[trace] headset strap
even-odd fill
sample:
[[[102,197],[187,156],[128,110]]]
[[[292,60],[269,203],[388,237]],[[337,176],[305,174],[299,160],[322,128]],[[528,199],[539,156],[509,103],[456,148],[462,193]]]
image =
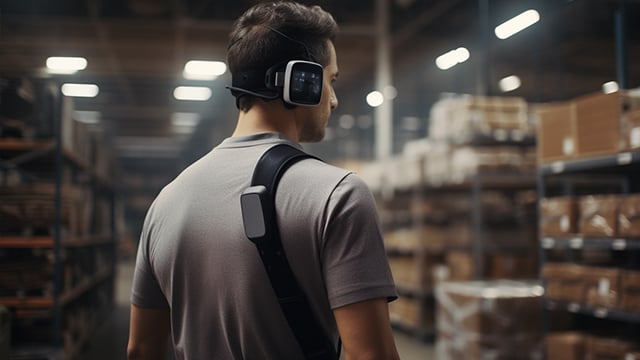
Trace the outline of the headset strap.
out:
[[[276,190],[281,177],[288,167],[301,160],[314,157],[292,146],[285,144],[279,144],[272,147],[263,154],[257,164],[252,177],[251,186],[264,185],[267,190],[268,205],[267,210],[273,216],[266,216],[265,226],[267,235],[265,240],[256,245],[268,276],[284,315],[291,329],[303,351],[306,359],[323,360],[334,360],[339,358],[339,352],[323,330],[314,315],[307,299],[292,271],[283,248],[276,219],[275,198]]]

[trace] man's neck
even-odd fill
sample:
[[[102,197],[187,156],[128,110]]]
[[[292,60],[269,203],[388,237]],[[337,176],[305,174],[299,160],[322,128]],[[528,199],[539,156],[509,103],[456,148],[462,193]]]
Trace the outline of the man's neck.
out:
[[[248,112],[240,111],[238,118],[237,125],[232,136],[243,136],[266,132],[276,132],[284,134],[296,142],[299,141],[299,137],[294,115],[294,111],[288,110],[279,104],[272,102],[267,103],[255,103]]]

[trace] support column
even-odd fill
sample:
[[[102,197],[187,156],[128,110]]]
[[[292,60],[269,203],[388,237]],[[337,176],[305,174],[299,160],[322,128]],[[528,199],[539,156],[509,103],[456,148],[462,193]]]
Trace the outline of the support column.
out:
[[[375,89],[384,93],[385,88],[392,85],[391,47],[391,43],[389,20],[389,0],[376,0],[376,26],[377,32],[376,37],[377,47]],[[374,117],[375,129],[375,153],[378,160],[390,157],[393,151],[393,100],[385,98],[383,103],[375,109]]]
[[[619,7],[615,14],[615,27],[616,49],[617,80],[620,89],[628,89],[629,86],[628,81],[628,55],[626,33],[626,3],[625,5],[626,0],[619,0]]]
[[[478,33],[479,39],[479,46],[477,49],[479,57],[479,64],[477,68],[477,72],[476,95],[485,96],[491,95],[491,70],[490,47],[490,35],[489,12],[489,0],[478,0],[479,9],[478,13],[479,19],[479,29]]]

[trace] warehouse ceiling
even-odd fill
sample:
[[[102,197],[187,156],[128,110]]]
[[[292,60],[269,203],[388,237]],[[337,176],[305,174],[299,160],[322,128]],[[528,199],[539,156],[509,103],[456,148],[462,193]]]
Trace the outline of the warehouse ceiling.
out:
[[[182,70],[188,60],[224,60],[228,33],[234,19],[257,1],[187,0],[0,0],[0,78],[27,78],[35,82],[48,79],[58,84],[72,82],[97,84],[101,92],[94,98],[74,98],[76,116],[98,118],[114,147],[122,165],[140,169],[167,165],[167,160],[182,159],[178,168],[191,161],[232,132],[236,116],[235,108],[224,86],[231,81],[228,73],[211,82],[184,80]],[[400,149],[404,140],[426,135],[430,105],[444,92],[499,95],[498,80],[509,75],[520,76],[522,87],[506,95],[521,96],[531,102],[562,100],[601,89],[602,84],[617,78],[614,15],[623,1],[591,0],[479,0],[428,1],[424,0],[389,0],[393,74],[392,82],[397,91],[394,107],[394,130],[395,150]],[[329,1],[311,1],[332,12],[342,27],[337,44],[341,79],[335,84],[341,105],[333,116],[330,127],[331,138],[318,149],[329,157],[372,157],[373,138],[370,118],[374,111],[365,102],[366,93],[374,89],[377,39],[375,0]],[[629,64],[628,86],[640,86],[640,68],[632,60],[640,57],[640,2],[628,0],[626,4],[626,34]],[[492,33],[495,26],[529,8],[538,9],[541,22],[508,39],[499,41]],[[81,56],[88,60],[88,68],[71,75],[50,75],[45,70],[45,60],[50,56]],[[204,102],[178,101],[173,98],[173,89],[181,85],[208,86],[214,91],[211,99]],[[434,64],[435,57],[461,46],[468,48],[472,57],[468,61],[446,71],[440,70]],[[171,120],[184,112],[201,119],[194,129],[177,126]],[[338,139],[350,139],[353,146],[345,148],[333,144]],[[344,117],[357,120],[358,126],[347,126],[341,121]],[[488,4],[488,16],[483,18],[482,4]]]

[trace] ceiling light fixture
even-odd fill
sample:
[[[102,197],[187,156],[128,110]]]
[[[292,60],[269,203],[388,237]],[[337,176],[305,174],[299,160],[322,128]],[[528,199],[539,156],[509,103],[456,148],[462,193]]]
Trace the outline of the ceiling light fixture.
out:
[[[196,87],[184,86],[176,87],[173,93],[175,99],[180,100],[201,101],[205,101],[210,99],[212,95],[211,89],[207,87]]]
[[[191,60],[186,63],[184,68],[183,75],[186,79],[195,80],[213,80],[226,72],[227,68],[226,64],[224,62],[218,61]]]
[[[367,104],[372,107],[377,107],[381,105],[384,101],[384,97],[382,93],[378,91],[371,91],[366,97]]]
[[[514,75],[512,75],[504,78],[499,81],[499,86],[502,92],[509,92],[518,89],[521,85],[521,81],[519,77]]]
[[[50,73],[65,74],[72,74],[87,67],[87,60],[82,57],[49,57],[46,61],[46,67]]]
[[[458,64],[467,61],[470,57],[469,50],[463,47],[458,48],[450,51],[437,57],[435,61],[438,68],[442,70],[446,70],[451,68]]]
[[[61,88],[62,93],[66,96],[73,97],[87,97],[91,98],[97,96],[99,92],[99,88],[96,84],[64,83]]]
[[[531,9],[526,11],[503,23],[495,28],[495,35],[500,39],[506,39],[530,26],[534,24],[539,21],[540,17],[539,13],[535,10]]]

